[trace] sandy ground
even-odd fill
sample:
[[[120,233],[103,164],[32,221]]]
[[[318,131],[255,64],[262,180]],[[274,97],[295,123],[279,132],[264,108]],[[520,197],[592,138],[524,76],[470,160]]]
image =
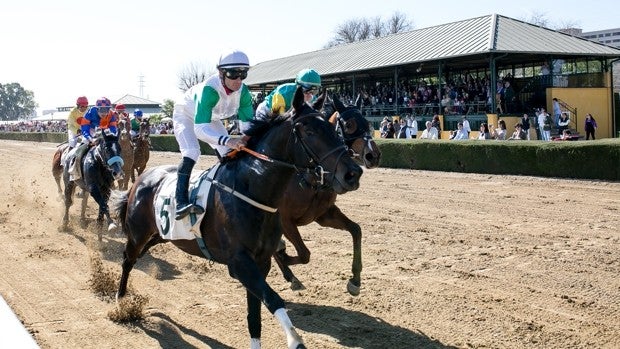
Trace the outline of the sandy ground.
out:
[[[289,315],[310,348],[620,348],[620,183],[527,177],[377,169],[365,171],[360,190],[338,197],[338,206],[363,228],[363,289],[357,298],[346,293],[352,255],[351,240],[347,232],[323,228],[313,223],[301,231],[313,254],[310,264],[293,268],[307,289],[293,292],[274,267],[267,280],[289,304]],[[72,230],[61,231],[62,204],[58,199],[49,164],[56,144],[0,141],[2,164],[0,198],[0,292],[42,348],[249,348],[245,317],[245,293],[241,286],[227,275],[226,268],[185,254],[171,245],[160,245],[138,262],[129,280],[135,290],[149,298],[144,321],[127,325],[113,323],[106,316],[116,305],[96,296],[87,284],[91,276],[90,257],[101,256],[104,266],[119,274],[124,238],[114,234],[105,235],[102,243],[97,242],[93,224],[83,230],[77,222],[80,208],[75,203],[71,210]],[[285,348],[285,336],[271,314],[263,310],[263,348]],[[149,165],[177,163],[179,154],[154,152]],[[198,165],[205,169],[215,161],[213,157],[202,157]],[[87,214],[94,220],[95,204],[91,200]]]

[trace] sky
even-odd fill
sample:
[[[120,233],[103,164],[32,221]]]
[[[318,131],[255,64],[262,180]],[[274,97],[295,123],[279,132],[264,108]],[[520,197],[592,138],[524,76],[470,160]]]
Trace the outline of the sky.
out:
[[[22,0],[2,2],[0,11],[0,84],[16,82],[34,94],[39,116],[43,110],[73,105],[77,97],[85,95],[91,103],[104,96],[114,101],[127,94],[161,102],[165,99],[174,99],[181,93],[178,87],[178,75],[191,64],[204,64],[207,71],[214,71],[220,53],[233,47],[246,52],[252,65],[269,60],[322,49],[333,37],[337,27],[346,20],[381,17],[384,21],[397,11],[403,14],[412,22],[414,30],[496,13],[524,21],[535,15],[544,15],[552,28],[570,23],[586,32],[620,27],[620,17],[614,0],[596,0],[596,7],[584,1],[564,0],[462,1],[368,0],[317,0],[304,2],[277,0],[198,1],[194,0],[137,0],[127,1]]]

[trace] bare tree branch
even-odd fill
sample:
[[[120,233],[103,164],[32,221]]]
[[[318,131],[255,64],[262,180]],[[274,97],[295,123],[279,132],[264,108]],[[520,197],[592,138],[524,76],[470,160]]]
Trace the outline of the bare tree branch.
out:
[[[178,87],[181,91],[185,92],[190,88],[195,85],[206,80],[206,78],[213,74],[216,71],[213,69],[207,69],[207,64],[195,62],[191,62],[180,72],[178,76],[179,80]]]
[[[400,12],[394,12],[388,20],[386,26],[386,34],[393,34],[408,31],[412,29],[413,25],[411,21],[407,19],[406,15]]]
[[[343,23],[336,28],[334,37],[326,44],[327,48],[343,44],[355,42],[372,38],[376,38],[391,34],[407,31],[413,28],[412,22],[404,14],[396,11],[387,22],[383,22],[381,17],[351,19]]]

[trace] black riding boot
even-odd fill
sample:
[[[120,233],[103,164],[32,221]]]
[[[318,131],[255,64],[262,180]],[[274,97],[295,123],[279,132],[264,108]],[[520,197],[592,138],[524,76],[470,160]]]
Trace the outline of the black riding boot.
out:
[[[175,196],[176,198],[176,210],[175,219],[179,220],[191,213],[198,214],[204,213],[204,208],[201,207],[189,202],[189,195],[188,190],[190,177],[195,161],[187,157],[183,157],[182,163],[178,166],[178,176]]]

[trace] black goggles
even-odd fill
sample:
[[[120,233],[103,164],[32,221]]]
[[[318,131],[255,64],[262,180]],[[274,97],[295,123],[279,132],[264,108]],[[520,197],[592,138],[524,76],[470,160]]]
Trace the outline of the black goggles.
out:
[[[243,80],[247,78],[248,70],[246,69],[227,69],[224,71],[226,78],[233,80],[240,78]]]
[[[302,91],[305,93],[310,93],[314,94],[318,93],[319,89],[319,87],[318,86],[308,85],[301,85],[302,87]]]

